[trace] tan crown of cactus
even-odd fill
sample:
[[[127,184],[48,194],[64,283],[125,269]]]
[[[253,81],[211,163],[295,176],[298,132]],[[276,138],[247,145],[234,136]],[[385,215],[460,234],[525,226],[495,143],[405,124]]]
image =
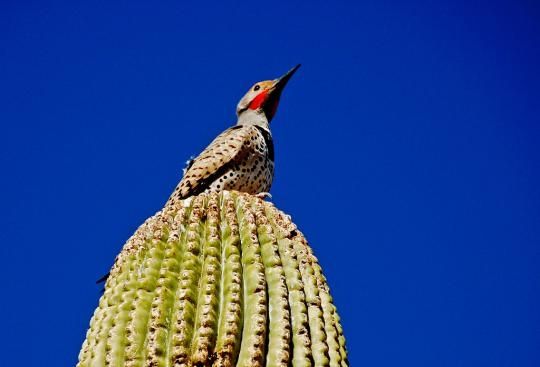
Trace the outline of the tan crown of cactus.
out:
[[[320,267],[305,239],[287,215],[276,209],[272,204],[247,194],[226,191],[221,193],[204,194],[171,204],[147,220],[127,242],[116,260],[94,315],[79,355],[79,366],[343,366],[348,366],[345,342],[339,318]]]

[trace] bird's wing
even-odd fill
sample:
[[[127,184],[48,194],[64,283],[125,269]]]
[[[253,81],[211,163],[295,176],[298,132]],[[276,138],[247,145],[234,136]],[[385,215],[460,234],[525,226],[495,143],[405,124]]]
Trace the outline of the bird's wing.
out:
[[[181,181],[178,185],[173,195],[181,199],[201,193],[208,188],[213,181],[227,171],[231,165],[242,160],[249,153],[251,144],[251,137],[258,134],[258,130],[252,126],[241,126],[237,125],[226,130],[210,143],[210,145],[197,157],[193,161],[186,171]]]

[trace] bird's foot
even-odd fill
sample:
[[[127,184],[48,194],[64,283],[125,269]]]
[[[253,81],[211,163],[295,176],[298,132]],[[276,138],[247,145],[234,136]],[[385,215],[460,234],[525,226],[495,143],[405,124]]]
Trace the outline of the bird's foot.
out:
[[[272,195],[268,192],[262,192],[254,195],[256,197],[262,200],[267,199],[265,198],[271,199],[272,197]]]

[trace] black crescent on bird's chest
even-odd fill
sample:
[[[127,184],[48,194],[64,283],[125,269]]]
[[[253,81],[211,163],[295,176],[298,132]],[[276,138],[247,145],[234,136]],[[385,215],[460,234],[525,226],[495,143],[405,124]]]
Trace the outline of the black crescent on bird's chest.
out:
[[[272,137],[270,133],[270,132],[259,126],[255,126],[259,131],[263,137],[268,150],[268,159],[274,162],[274,145]]]

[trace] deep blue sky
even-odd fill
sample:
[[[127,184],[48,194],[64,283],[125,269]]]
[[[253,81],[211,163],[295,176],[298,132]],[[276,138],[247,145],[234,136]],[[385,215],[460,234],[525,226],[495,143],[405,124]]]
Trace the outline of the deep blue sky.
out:
[[[98,1],[11,1],[0,4],[0,212],[1,274],[4,283],[0,301],[2,366],[73,366],[100,293],[93,281],[107,271],[120,247],[144,219],[159,209],[179,179],[185,159],[203,149],[215,135],[235,122],[235,104],[253,82],[278,76],[298,62],[304,64],[287,88],[272,126],[276,145],[276,174],[272,191],[276,205],[291,214],[311,242],[329,280],[344,325],[352,366],[540,366],[540,11],[536,1],[380,1],[240,2]]]

